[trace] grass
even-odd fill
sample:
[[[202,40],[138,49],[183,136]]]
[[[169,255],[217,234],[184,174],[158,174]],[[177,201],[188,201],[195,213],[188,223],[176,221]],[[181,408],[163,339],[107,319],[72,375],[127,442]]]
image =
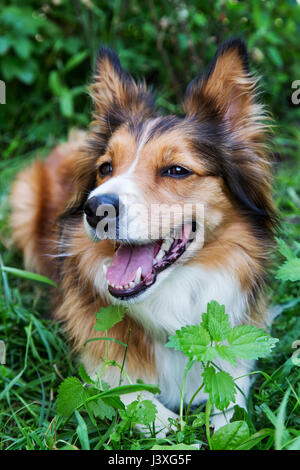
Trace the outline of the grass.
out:
[[[5,341],[7,348],[6,365],[0,365],[0,449],[12,450],[21,449],[121,449],[146,449],[158,444],[202,443],[203,449],[207,448],[205,432],[201,424],[201,414],[197,415],[199,426],[192,426],[195,416],[191,416],[184,431],[178,431],[165,440],[149,439],[128,427],[123,429],[117,416],[111,419],[103,418],[93,423],[86,412],[77,412],[67,421],[57,415],[56,400],[58,387],[64,378],[77,374],[78,366],[76,358],[72,356],[68,342],[60,326],[51,320],[49,305],[49,285],[18,277],[7,271],[2,271],[1,278],[0,317],[0,339]],[[276,316],[272,326],[272,334],[280,340],[270,357],[257,363],[255,380],[250,393],[248,413],[237,408],[235,416],[247,422],[252,433],[265,433],[263,438],[253,447],[257,449],[286,448],[297,436],[299,441],[293,441],[294,448],[300,449],[299,436],[300,423],[299,402],[299,367],[293,364],[291,357],[294,351],[292,347],[293,342],[300,339],[300,301],[299,282],[283,282],[275,279],[275,273],[283,259],[276,249],[272,255],[274,263],[270,275],[268,294]],[[298,176],[300,160],[299,135],[291,139],[291,145],[277,141],[278,150],[286,161],[277,164],[275,179],[275,197],[282,221],[281,236],[297,254],[297,248],[294,242],[300,235],[300,212],[299,207],[300,181]],[[14,158],[0,161],[2,175],[0,189],[1,204],[0,221],[1,265],[22,268],[22,258],[12,245],[10,237],[8,196],[10,184],[16,172],[38,154],[46,155],[53,142],[49,141],[41,151],[30,150],[24,155],[16,153]]]

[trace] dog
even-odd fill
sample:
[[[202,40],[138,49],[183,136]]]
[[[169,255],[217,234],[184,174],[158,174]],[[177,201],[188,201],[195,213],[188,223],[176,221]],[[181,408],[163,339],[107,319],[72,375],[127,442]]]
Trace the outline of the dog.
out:
[[[91,376],[98,373],[105,355],[105,341],[85,342],[100,335],[94,329],[96,312],[102,307],[112,304],[125,306],[128,310],[122,321],[110,329],[109,336],[124,343],[129,342],[124,369],[134,382],[141,378],[144,382],[158,384],[161,391],[159,397],[144,393],[157,405],[157,424],[168,430],[169,418],[176,420],[184,371],[187,359],[182,353],[164,347],[170,335],[185,325],[199,324],[209,301],[214,300],[225,306],[232,326],[249,323],[264,327],[267,321],[267,304],[264,292],[267,264],[272,243],[276,218],[271,189],[272,175],[269,146],[269,125],[263,105],[257,100],[257,78],[250,72],[246,46],[240,38],[226,40],[219,48],[210,66],[188,85],[183,100],[183,116],[163,115],[155,110],[153,94],[144,82],[136,82],[122,67],[116,53],[105,47],[101,48],[97,57],[95,77],[90,90],[95,107],[89,132],[73,131],[67,142],[56,147],[45,161],[38,161],[21,172],[13,185],[11,198],[13,238],[24,254],[26,268],[46,275],[58,282],[62,291],[54,311],[55,318],[63,323],[84,367]],[[250,384],[247,374],[253,366],[249,361],[240,361],[236,368],[220,360],[219,366],[238,379],[237,404],[244,408]],[[196,363],[187,376],[184,399],[187,404],[201,383],[201,363]],[[117,342],[109,342],[109,358],[122,363],[125,348]],[[225,414],[214,413],[211,426],[219,427],[228,422],[232,414],[232,405]],[[104,379],[112,386],[118,385],[120,372],[115,366],[105,370]],[[193,403],[198,405],[208,399],[206,393],[200,392]],[[158,236],[149,236],[149,219]],[[134,393],[122,398],[126,404],[135,399]],[[155,217],[148,214],[151,207],[158,207]],[[131,209],[138,205],[144,209],[130,214]],[[176,207],[169,220],[167,208]],[[166,218],[170,226],[164,228]]]

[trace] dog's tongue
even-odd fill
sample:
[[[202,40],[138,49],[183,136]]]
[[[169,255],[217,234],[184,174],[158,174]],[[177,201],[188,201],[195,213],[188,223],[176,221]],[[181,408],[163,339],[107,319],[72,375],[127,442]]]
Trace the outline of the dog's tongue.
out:
[[[122,244],[115,253],[110,266],[107,271],[106,277],[110,284],[119,285],[124,286],[135,280],[137,270],[140,266],[142,270],[142,277],[145,278],[152,273],[153,260],[157,253],[157,248],[155,244],[150,243],[145,245],[137,245],[133,246]]]

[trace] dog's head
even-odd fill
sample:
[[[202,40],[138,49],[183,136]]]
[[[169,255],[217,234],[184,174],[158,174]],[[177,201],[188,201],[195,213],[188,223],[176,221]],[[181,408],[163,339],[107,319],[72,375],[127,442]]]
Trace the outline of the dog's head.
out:
[[[193,262],[199,253],[233,221],[241,220],[248,224],[260,240],[269,238],[272,225],[273,211],[270,188],[270,169],[265,150],[265,130],[263,108],[255,99],[255,79],[249,73],[246,47],[240,39],[228,40],[219,48],[209,69],[191,82],[186,91],[183,102],[184,116],[162,116],[155,111],[152,94],[143,83],[137,83],[121,66],[117,55],[108,48],[100,48],[94,82],[91,88],[95,109],[88,146],[76,168],[77,191],[71,206],[82,209],[86,234],[95,242],[107,238],[112,239],[115,251],[110,265],[105,267],[109,293],[119,299],[138,299],[144,291],[152,291],[156,278],[163,280],[180,264]]]

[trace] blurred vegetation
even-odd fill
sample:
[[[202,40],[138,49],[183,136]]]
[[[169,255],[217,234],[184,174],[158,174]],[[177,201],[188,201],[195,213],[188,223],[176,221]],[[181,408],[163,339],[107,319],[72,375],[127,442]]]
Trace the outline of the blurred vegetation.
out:
[[[86,85],[91,81],[95,59],[100,44],[110,45],[119,53],[123,66],[136,77],[143,78],[157,90],[157,103],[164,113],[178,112],[184,91],[189,81],[209,64],[218,45],[229,36],[240,36],[247,42],[253,71],[262,76],[261,84],[262,98],[274,118],[275,197],[282,223],[280,235],[299,258],[300,220],[300,106],[293,106],[291,100],[293,80],[300,80],[300,1],[252,0],[248,2],[216,0],[212,3],[201,0],[181,1],[127,0],[54,0],[46,2],[34,0],[1,0],[0,19],[0,79],[6,82],[6,105],[0,105],[0,243],[4,265],[22,267],[22,258],[10,244],[8,192],[11,181],[17,170],[38,155],[45,156],[52,146],[65,139],[71,127],[84,127],[88,125],[91,106]],[[52,430],[56,390],[62,375],[67,376],[73,371],[64,336],[45,316],[48,311],[46,288],[2,273],[0,305],[0,336],[8,343],[7,366],[2,366],[0,380],[6,387],[13,381],[0,406],[0,448],[47,448],[43,437],[46,431],[56,440]],[[300,338],[300,300],[299,283],[275,278],[279,263],[283,262],[283,255],[276,249],[273,255],[275,264],[270,276],[269,295],[278,315],[273,323],[273,335],[281,340],[272,357],[264,360],[257,366],[271,377],[257,380],[250,398],[248,418],[256,430],[262,429],[278,411],[288,387],[292,386],[287,405],[287,425],[294,429],[299,428],[299,381],[299,369],[291,363],[292,342]],[[77,423],[61,431],[60,438],[72,443]],[[272,448],[272,441],[267,441],[261,448]],[[127,440],[123,447],[130,448],[131,440]],[[104,423],[103,433],[109,428]]]
[[[300,132],[295,125],[295,120],[300,117],[300,108],[293,108],[291,102],[291,82],[300,77],[300,50],[299,46],[300,6],[293,0],[283,2],[255,0],[244,2],[215,0],[213,8],[209,2],[168,0],[164,2],[154,2],[154,0],[131,1],[54,0],[49,2],[16,0],[12,1],[2,0],[0,18],[0,78],[7,84],[7,105],[1,107],[0,131],[1,135],[1,153],[3,160],[20,154],[61,137],[71,126],[84,126],[88,124],[90,102],[85,93],[85,85],[90,81],[99,44],[107,44],[117,50],[125,68],[138,77],[144,77],[159,90],[158,105],[167,112],[177,111],[186,86],[193,77],[207,66],[219,44],[228,36],[240,36],[245,39],[249,47],[253,68],[263,76],[264,98],[278,122],[285,127],[278,142],[284,144],[286,152],[294,150]]]

